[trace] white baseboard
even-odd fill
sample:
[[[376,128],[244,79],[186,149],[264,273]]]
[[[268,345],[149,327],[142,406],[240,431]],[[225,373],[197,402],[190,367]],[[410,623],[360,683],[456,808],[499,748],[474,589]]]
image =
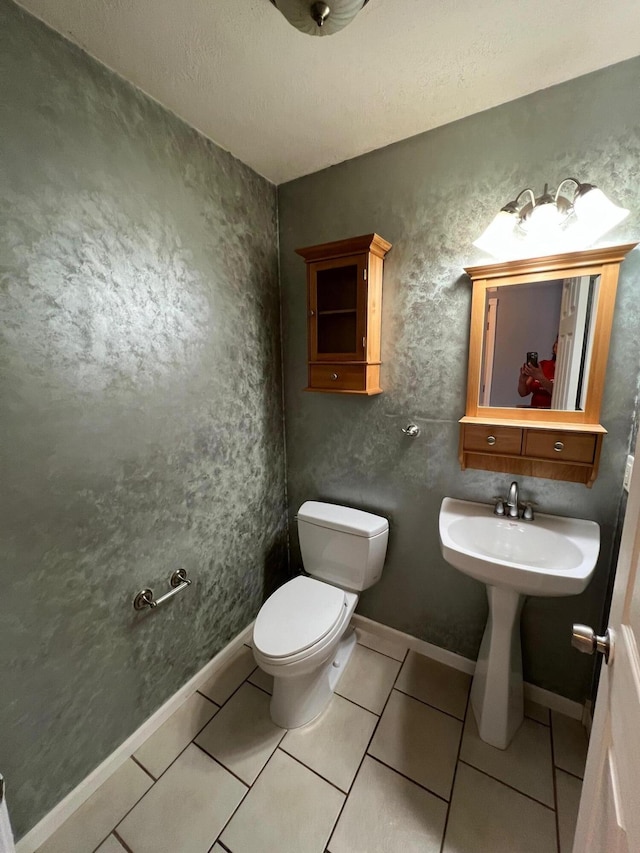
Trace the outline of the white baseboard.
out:
[[[391,641],[395,641],[408,647],[412,650],[453,668],[472,675],[475,670],[475,661],[390,627],[355,613],[352,619],[352,624],[365,630]]]
[[[352,618],[352,624],[380,637],[400,643],[419,653],[463,672],[473,675],[476,663],[472,660],[395,629],[374,621],[357,613]],[[584,707],[580,703],[529,683],[524,682],[524,694],[525,698],[577,720],[583,721]]]
[[[141,726],[61,801],[16,844],[16,853],[34,853],[139,747],[203,684],[225,665],[229,659],[252,635],[253,621],[213,658],[150,717]]]

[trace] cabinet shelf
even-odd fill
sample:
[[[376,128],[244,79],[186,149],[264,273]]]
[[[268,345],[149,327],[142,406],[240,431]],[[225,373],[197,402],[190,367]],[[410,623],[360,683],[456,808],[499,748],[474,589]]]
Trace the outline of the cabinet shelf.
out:
[[[308,332],[308,391],[372,395],[380,393],[380,345],[383,260],[392,245],[375,234],[295,250],[307,264]]]

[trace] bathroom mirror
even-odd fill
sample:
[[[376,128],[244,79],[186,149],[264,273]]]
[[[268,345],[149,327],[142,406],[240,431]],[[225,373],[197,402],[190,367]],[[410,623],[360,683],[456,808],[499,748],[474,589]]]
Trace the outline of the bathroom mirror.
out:
[[[619,267],[625,256],[637,244],[626,244],[621,246],[466,268],[473,281],[472,310],[466,416],[494,422],[499,419],[572,424],[597,424],[599,419]]]
[[[481,371],[478,393],[478,404],[484,407],[542,408],[571,411],[584,411],[593,344],[594,322],[597,309],[600,275],[579,275],[571,277],[542,279],[517,286],[503,284],[487,287],[485,294],[484,326]]]

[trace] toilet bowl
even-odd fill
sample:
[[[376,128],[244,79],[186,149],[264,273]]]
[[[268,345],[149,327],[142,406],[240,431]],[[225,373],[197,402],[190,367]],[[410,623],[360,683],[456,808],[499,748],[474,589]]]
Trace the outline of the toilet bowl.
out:
[[[310,501],[303,504],[298,513],[298,526],[303,562],[307,574],[297,576],[278,589],[265,603],[258,614],[253,631],[253,647],[255,660],[262,670],[274,677],[271,716],[274,723],[284,728],[295,728],[309,723],[326,708],[357,641],[349,623],[358,601],[358,592],[371,586],[381,575],[388,538],[388,521],[382,517],[346,507]]]

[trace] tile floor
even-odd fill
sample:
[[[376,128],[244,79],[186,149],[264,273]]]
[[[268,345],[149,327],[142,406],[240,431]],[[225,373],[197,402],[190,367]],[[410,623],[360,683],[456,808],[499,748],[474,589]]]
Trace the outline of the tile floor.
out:
[[[311,725],[287,733],[269,720],[270,678],[255,667],[250,647],[242,647],[225,669],[205,684],[39,849],[41,853],[317,853],[571,853],[587,745],[584,730],[578,722],[535,705],[527,705],[525,722],[507,751],[497,750],[480,741],[468,700],[471,678],[392,642],[357,629],[358,644],[327,711]]]

